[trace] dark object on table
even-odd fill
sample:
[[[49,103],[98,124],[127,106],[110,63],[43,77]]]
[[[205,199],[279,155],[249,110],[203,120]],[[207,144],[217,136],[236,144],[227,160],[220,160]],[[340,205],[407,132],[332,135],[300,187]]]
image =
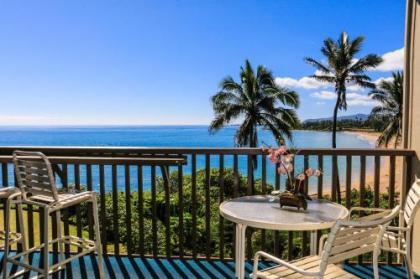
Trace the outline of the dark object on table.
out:
[[[282,192],[279,197],[280,207],[286,206],[295,207],[299,210],[301,208],[305,210],[307,209],[307,202],[304,195],[295,194],[291,192]]]
[[[304,184],[304,180],[298,179],[293,179],[293,181],[291,184],[290,180],[286,180],[287,189],[289,189],[279,195],[280,201],[280,207],[287,206],[293,207],[297,207],[299,211],[300,207],[304,210],[308,209],[307,208],[307,200],[311,200],[311,199],[307,194],[305,190]]]

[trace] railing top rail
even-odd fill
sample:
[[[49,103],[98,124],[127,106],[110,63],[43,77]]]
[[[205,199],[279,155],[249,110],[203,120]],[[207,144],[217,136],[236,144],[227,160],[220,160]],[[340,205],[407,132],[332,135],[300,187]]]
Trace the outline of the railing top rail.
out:
[[[187,161],[185,156],[171,157],[165,157],[161,156],[155,157],[103,157],[81,156],[49,156],[48,158],[51,163],[60,164],[66,163],[85,164],[134,164],[138,165],[159,166],[174,166],[179,165],[186,164]],[[6,155],[0,155],[0,163],[7,163],[12,162],[13,157]],[[31,156],[26,159],[31,159]]]
[[[222,147],[141,147],[91,146],[0,146],[0,155],[11,155],[14,150],[36,150],[41,151],[47,155],[52,156],[117,156],[121,157],[130,156],[135,156],[141,154],[212,154],[235,155],[259,155],[265,153],[262,148]],[[415,151],[407,149],[364,148],[302,148],[298,150],[300,155],[326,155],[349,156],[415,156]]]

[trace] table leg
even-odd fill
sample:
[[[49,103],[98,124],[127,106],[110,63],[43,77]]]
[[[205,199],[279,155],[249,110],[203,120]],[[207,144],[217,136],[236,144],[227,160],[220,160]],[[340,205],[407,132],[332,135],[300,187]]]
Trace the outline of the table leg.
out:
[[[245,239],[246,225],[241,224],[237,224],[236,226],[235,251],[235,273],[236,277],[240,279],[244,278],[245,274]]]
[[[310,255],[317,255],[318,242],[317,239],[317,231],[311,231],[310,234]]]

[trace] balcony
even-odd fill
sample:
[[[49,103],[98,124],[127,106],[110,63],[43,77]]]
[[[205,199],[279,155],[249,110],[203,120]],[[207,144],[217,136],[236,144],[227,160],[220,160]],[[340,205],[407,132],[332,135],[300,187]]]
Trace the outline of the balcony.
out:
[[[101,147],[0,147],[1,179],[3,186],[14,185],[11,157],[13,150],[39,150],[51,158],[57,182],[64,190],[95,190],[98,194],[99,214],[106,270],[110,278],[132,277],[181,278],[234,278],[234,226],[219,215],[218,204],[229,198],[257,194],[267,194],[273,189],[280,189],[285,184],[260,148],[155,148]],[[301,149],[295,160],[297,170],[310,165],[324,170],[324,174],[308,181],[305,187],[314,197],[330,199],[347,207],[358,206],[392,207],[396,204],[403,203],[411,175],[407,172],[403,182],[400,168],[402,164],[411,165],[416,152],[409,150],[375,149]],[[309,232],[276,232],[252,229],[248,231],[246,243],[247,273],[251,272],[251,258],[256,251],[261,249],[290,260],[309,254]],[[65,231],[80,236],[93,235],[93,227],[88,209],[77,207],[64,214],[61,225]],[[32,246],[43,241],[38,229],[42,221],[37,207],[28,206],[25,210],[25,224],[28,230],[28,245]],[[69,264],[66,272],[74,277],[91,278],[97,268],[96,259],[90,255]],[[385,278],[405,278],[405,271],[396,255],[387,254],[381,256],[381,275]],[[366,255],[345,263],[346,270],[360,277],[370,278],[372,274],[371,255]],[[52,234],[56,233],[58,224],[52,218]],[[33,264],[38,265],[40,254],[34,254]],[[336,195],[334,185],[340,184],[340,195]],[[67,246],[66,253],[73,252]]]

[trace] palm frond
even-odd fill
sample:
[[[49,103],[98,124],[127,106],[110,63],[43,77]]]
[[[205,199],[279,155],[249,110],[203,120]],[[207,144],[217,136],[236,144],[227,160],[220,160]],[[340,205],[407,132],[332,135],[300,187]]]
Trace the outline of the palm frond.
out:
[[[325,74],[327,74],[331,73],[330,69],[325,65],[318,61],[313,58],[309,57],[305,57],[304,60],[307,63],[314,66],[316,69]]]
[[[221,91],[217,92],[211,99],[215,116],[209,127],[209,132],[214,133],[234,120],[243,119],[235,135],[235,141],[238,146],[256,146],[258,143],[258,125],[262,125],[270,130],[276,138],[292,137],[291,130],[295,127],[299,121],[295,109],[299,104],[299,98],[298,93],[290,89],[278,86],[275,82],[273,74],[263,66],[258,66],[255,73],[250,63],[247,59],[240,72],[240,81],[236,82],[232,77],[227,77],[223,79],[220,85]]]
[[[375,67],[379,65],[383,60],[380,56],[374,54],[370,54],[360,59],[349,68],[349,73],[361,73],[367,70]]]
[[[372,98],[380,103],[380,105],[376,106],[372,109],[371,114],[374,117],[383,117],[387,119],[388,125],[384,129],[378,139],[378,145],[385,145],[387,146],[391,139],[395,139],[395,147],[401,136],[403,108],[403,76],[402,72],[394,72],[392,81],[384,80],[380,83],[377,89],[372,90],[369,94]]]
[[[335,82],[335,78],[334,76],[326,75],[312,75],[308,77],[313,78],[319,81],[327,83],[333,83]]]

